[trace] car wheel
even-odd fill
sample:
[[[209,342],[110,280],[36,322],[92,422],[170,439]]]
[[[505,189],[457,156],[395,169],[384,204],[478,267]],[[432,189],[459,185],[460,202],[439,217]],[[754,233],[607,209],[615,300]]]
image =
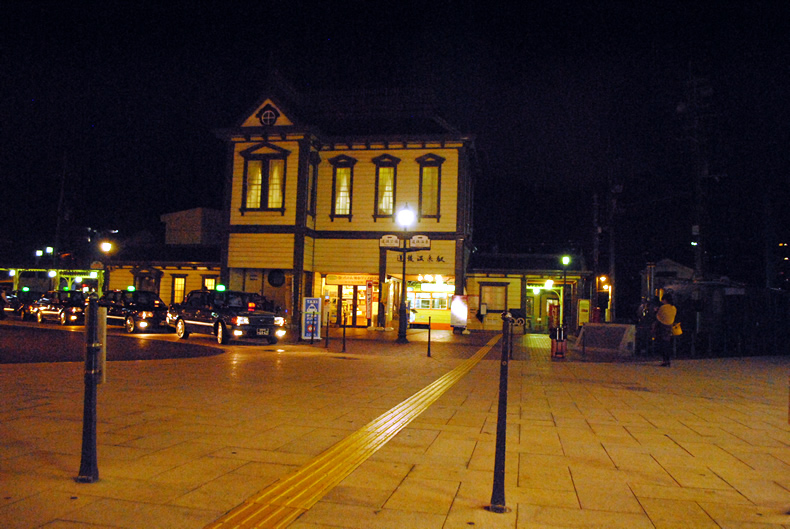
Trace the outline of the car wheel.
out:
[[[43,316],[41,312],[39,310],[36,314],[36,318],[38,323],[40,324],[44,322]]]
[[[60,325],[66,325],[67,323],[67,316],[65,312],[63,311],[62,310],[59,314],[59,321]]]
[[[183,319],[179,318],[176,323],[176,334],[179,339],[187,339],[189,335],[187,328],[186,330],[186,325]]]
[[[219,322],[216,328],[216,332],[217,342],[222,345],[225,345],[229,343],[229,336],[226,328],[223,322]]]
[[[135,320],[132,316],[128,316],[125,321],[125,324],[124,324],[126,332],[131,334],[135,332],[136,326]]]
[[[269,337],[268,339],[269,345],[274,345],[278,343],[278,339],[275,337]]]

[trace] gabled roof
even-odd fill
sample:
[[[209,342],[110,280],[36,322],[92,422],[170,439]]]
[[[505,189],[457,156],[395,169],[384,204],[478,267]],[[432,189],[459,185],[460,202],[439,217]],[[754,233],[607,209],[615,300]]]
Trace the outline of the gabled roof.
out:
[[[461,136],[460,132],[441,117],[437,98],[429,92],[413,89],[392,89],[338,92],[340,91],[319,91],[308,93],[299,93],[285,80],[277,72],[273,72],[264,90],[264,96],[256,104],[236,125],[236,129],[269,129],[275,133],[279,127],[290,127],[314,132],[330,141],[334,139],[364,136],[386,137],[407,135],[413,137]]]
[[[133,246],[120,249],[118,253],[112,257],[110,264],[123,265],[166,263],[174,265],[183,265],[220,266],[221,260],[221,248],[217,246],[195,245],[147,245],[145,246]]]
[[[532,271],[555,271],[563,269],[560,260],[561,254],[487,254],[473,253],[470,259],[469,268],[470,272],[497,272],[524,273]],[[586,271],[584,259],[580,256],[571,256],[571,261],[567,269],[575,272]]]

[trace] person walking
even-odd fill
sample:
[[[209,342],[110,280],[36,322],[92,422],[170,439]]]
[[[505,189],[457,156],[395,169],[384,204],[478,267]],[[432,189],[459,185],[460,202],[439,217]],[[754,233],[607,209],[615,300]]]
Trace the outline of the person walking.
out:
[[[654,324],[654,338],[659,349],[662,355],[662,362],[661,366],[669,367],[671,360],[673,329],[677,310],[673,303],[673,299],[671,293],[666,292],[661,300],[661,304],[656,313],[656,320]]]

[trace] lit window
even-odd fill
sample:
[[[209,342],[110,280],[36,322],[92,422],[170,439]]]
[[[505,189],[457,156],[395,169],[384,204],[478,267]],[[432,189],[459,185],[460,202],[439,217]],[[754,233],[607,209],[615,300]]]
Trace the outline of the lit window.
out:
[[[396,184],[397,166],[400,161],[398,158],[386,154],[372,159],[376,166],[376,190],[374,220],[377,218],[392,218],[394,211],[394,206],[396,198]]]
[[[420,218],[436,218],[438,222],[440,217],[441,195],[441,168],[444,161],[444,158],[431,154],[416,158],[420,166],[420,181],[419,212]]]
[[[507,285],[490,284],[492,285],[480,285],[480,304],[487,304],[487,311],[492,312],[503,312],[506,310],[507,300]]]
[[[260,144],[241,153],[245,160],[242,195],[242,213],[247,210],[271,210],[284,212],[284,206],[286,175],[286,159],[289,152],[270,144]]]
[[[212,276],[213,277],[204,277],[203,280],[203,288],[207,290],[213,290],[216,288],[217,282],[217,278]]]
[[[356,160],[347,156],[342,155],[329,160],[333,167],[332,209],[331,216],[333,220],[338,217],[351,219],[352,215],[353,191],[353,170]]]
[[[186,276],[173,276],[172,303],[180,303],[184,301],[185,292]]]

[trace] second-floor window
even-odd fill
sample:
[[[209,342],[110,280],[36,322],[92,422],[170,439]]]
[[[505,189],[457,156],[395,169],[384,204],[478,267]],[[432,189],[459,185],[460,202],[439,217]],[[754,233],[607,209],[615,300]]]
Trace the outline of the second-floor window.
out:
[[[394,206],[396,198],[396,188],[397,166],[400,161],[399,159],[389,155],[382,155],[372,160],[376,166],[376,182],[375,199],[374,220],[378,218],[392,218],[394,211]]]
[[[245,151],[241,154],[245,159],[243,182],[241,211],[252,210],[277,211],[284,212],[287,151],[269,144],[262,144]]]
[[[353,168],[356,162],[356,159],[343,155],[328,160],[333,166],[332,208],[331,218],[347,218],[350,222],[352,215],[353,193]]]
[[[439,221],[441,212],[440,208],[441,204],[441,171],[442,165],[445,159],[437,155],[429,154],[416,159],[420,166],[420,183],[419,206],[419,214],[420,218],[435,218]]]

